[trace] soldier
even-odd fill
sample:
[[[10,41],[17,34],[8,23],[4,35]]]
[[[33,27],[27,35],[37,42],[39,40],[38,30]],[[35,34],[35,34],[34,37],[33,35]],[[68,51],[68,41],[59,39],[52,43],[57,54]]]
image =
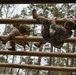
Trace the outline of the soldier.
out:
[[[28,37],[30,33],[31,29],[28,25],[24,24],[16,24],[12,25],[14,26],[12,31],[11,31],[7,37],[8,38],[4,38],[0,37],[0,39],[3,43],[4,44],[5,44],[10,40],[14,38],[16,36],[22,35],[24,38]],[[7,49],[10,50],[15,51],[16,49],[15,50],[15,41],[10,41],[10,44],[12,48]],[[20,42],[22,43],[19,42],[16,42],[17,43],[23,46],[24,48],[24,50],[26,50],[25,45],[30,45],[26,42],[24,43]]]
[[[56,18],[53,18],[52,21],[49,20],[43,16],[39,16],[37,13],[36,9],[34,9],[32,13],[33,13],[33,18],[37,19],[43,26],[42,31],[41,32],[43,37],[46,43],[47,42],[51,43],[51,45],[55,47],[60,49],[62,46],[65,40],[71,36],[72,34],[72,29],[73,31],[76,27],[76,23],[75,22],[71,20],[67,20],[64,24],[62,27],[61,25],[61,27],[56,24],[55,21]],[[40,44],[38,43],[34,45],[41,47],[40,46],[41,42]]]

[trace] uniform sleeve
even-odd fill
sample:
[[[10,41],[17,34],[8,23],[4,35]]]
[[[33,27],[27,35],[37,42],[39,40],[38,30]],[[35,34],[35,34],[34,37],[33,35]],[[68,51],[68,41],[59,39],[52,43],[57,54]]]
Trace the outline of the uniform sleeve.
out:
[[[51,25],[50,25],[52,29],[56,30],[60,29],[59,28],[54,20],[52,20],[51,23]]]

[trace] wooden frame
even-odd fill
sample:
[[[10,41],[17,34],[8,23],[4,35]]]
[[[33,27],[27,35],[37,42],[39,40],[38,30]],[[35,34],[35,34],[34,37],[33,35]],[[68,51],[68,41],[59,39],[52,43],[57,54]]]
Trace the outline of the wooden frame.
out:
[[[21,42],[43,42],[44,43],[45,42],[42,36],[29,36],[26,38],[25,38],[22,36],[14,36],[16,37],[8,41],[13,41],[18,42],[16,41]],[[73,37],[66,39],[65,42],[70,43],[76,43],[76,37]],[[7,38],[9,36],[2,36],[3,38]]]
[[[33,69],[40,70],[44,70],[57,71],[61,71],[72,72],[76,72],[76,67],[65,67],[53,66],[45,66],[33,65],[21,64],[6,64],[8,63],[4,64],[6,63],[2,64],[0,62],[0,67],[5,67],[9,68],[13,67],[11,68],[16,68],[29,69]]]
[[[72,58],[76,58],[76,53],[60,53],[48,52],[31,52],[19,51],[0,51],[0,55],[3,55],[1,54],[6,55],[16,55],[29,56],[35,56],[48,57],[59,57]]]
[[[0,4],[26,4],[39,3],[75,3],[76,1],[76,0],[0,0]]]
[[[35,19],[19,19],[16,18],[12,19],[0,19],[0,24],[40,24],[40,22],[39,22]],[[61,19],[57,19],[56,22],[58,24],[62,24],[63,26],[63,24],[66,20],[65,21],[62,17]],[[48,19],[51,21],[53,19]],[[72,19],[75,21],[76,21],[76,19]]]

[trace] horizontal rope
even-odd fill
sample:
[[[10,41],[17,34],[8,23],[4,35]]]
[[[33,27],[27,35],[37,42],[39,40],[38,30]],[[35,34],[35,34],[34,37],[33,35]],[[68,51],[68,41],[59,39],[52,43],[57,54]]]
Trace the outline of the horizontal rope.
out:
[[[44,42],[44,39],[40,36],[29,36],[26,38],[25,38],[22,36],[16,36],[16,37],[8,41],[13,41],[18,42],[16,41],[20,42],[18,41],[23,42]],[[65,42],[70,43],[75,43],[76,41],[76,37],[71,37],[73,38],[69,38],[65,40]],[[2,36],[3,38],[7,38],[7,36]]]
[[[0,0],[0,4],[25,4],[38,3],[75,3],[76,1],[74,0],[44,0],[46,1],[42,0]]]
[[[3,55],[1,54],[6,55],[16,55],[29,56],[35,56],[48,57],[61,57],[72,58],[76,58],[76,53],[60,53],[56,52],[58,53],[53,52],[55,53],[51,52],[30,52],[18,51],[0,51],[0,55]]]
[[[26,69],[33,69],[40,70],[44,70],[57,71],[65,71],[72,72],[76,72],[76,67],[65,67],[53,66],[45,66],[33,65],[21,64],[5,64],[7,63],[3,64],[4,63],[1,64],[0,62],[0,67],[15,68],[19,68]]]
[[[35,19],[17,19],[13,18],[15,19],[0,19],[0,24],[19,24],[17,23],[22,24],[40,24],[40,22],[39,22]],[[63,24],[66,20],[61,19],[57,19],[56,22],[58,24]],[[75,21],[76,21],[76,19],[72,19]],[[50,20],[52,20],[51,18]]]

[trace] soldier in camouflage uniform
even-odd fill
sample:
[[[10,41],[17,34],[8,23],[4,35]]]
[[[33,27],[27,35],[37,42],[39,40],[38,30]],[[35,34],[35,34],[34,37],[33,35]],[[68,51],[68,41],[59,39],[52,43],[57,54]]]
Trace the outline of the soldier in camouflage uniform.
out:
[[[10,40],[14,38],[16,36],[23,36],[25,38],[29,36],[31,29],[28,25],[24,24],[15,24],[12,26],[14,26],[12,31],[11,31],[7,37],[8,38],[4,38],[0,37],[0,39],[3,43],[4,44],[5,44]],[[10,44],[12,48],[7,49],[9,50],[13,50],[14,52],[15,49],[15,41],[10,41]],[[25,45],[30,45],[26,42],[22,43],[23,42],[19,43],[21,42],[16,42],[17,43],[23,46],[24,48],[24,50],[26,50]]]
[[[64,25],[60,27],[60,26],[55,23],[55,18],[51,20],[53,21],[51,21],[49,20],[43,16],[40,16],[38,15],[36,10],[34,9],[32,13],[33,13],[33,18],[37,19],[43,26],[42,31],[41,32],[43,37],[45,41],[45,44],[47,42],[51,43],[51,45],[57,48],[61,48],[65,40],[71,36],[72,34],[72,29],[73,31],[76,27],[76,23],[75,22],[71,20],[67,20],[64,24]],[[40,47],[41,43],[38,43],[34,45],[36,45],[36,46]]]

